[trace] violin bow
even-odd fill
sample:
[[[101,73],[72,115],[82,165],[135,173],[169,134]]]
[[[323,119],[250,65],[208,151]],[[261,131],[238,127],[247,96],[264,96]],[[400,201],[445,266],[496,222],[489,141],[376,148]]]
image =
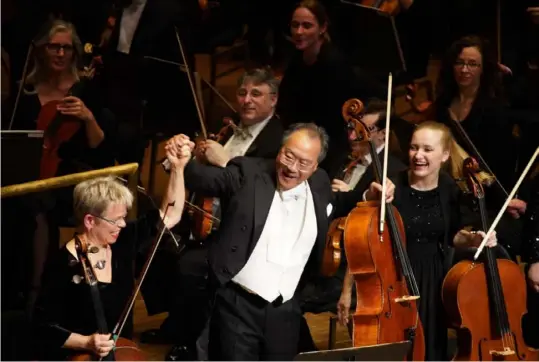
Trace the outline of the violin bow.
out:
[[[139,191],[147,197],[150,201],[152,205],[155,209],[159,209],[159,208],[153,199],[144,187],[137,185],[137,190]],[[171,230],[163,223],[163,227],[165,227],[167,232],[171,237],[177,246],[177,247],[181,247],[180,246],[178,241]],[[120,176],[116,176],[117,179],[125,183],[128,183],[128,181]]]
[[[493,176],[495,181],[507,198],[508,194],[507,192],[496,176],[492,171],[486,162],[481,155],[479,151],[475,146],[462,126],[459,121],[454,120],[454,124],[455,123],[459,132],[466,142],[471,148],[476,157],[479,159],[482,165],[481,166],[489,173]]]
[[[486,244],[488,239],[496,227],[507,208],[510,202],[513,198],[517,191],[536,159],[539,153],[539,146],[537,148],[520,177],[510,194],[508,196],[504,204],[495,219],[490,228],[483,239],[474,256],[474,260],[476,261]]]
[[[115,326],[112,332],[112,337],[115,342],[118,339],[121,333],[129,315],[132,309],[137,296],[151,264],[162,239],[164,234],[167,229],[164,222],[170,206],[174,206],[175,200],[167,205],[165,211],[161,220],[162,224],[162,228],[159,235],[151,249],[150,254],[145,263],[142,270],[140,278],[137,282],[132,294],[122,313],[121,318]]]
[[[199,98],[196,91],[195,84],[184,50],[179,34],[177,27],[175,27],[175,35],[186,70],[190,87],[195,104],[197,111],[198,116],[204,138],[207,139],[207,131],[200,103],[199,102]]]
[[[386,185],[387,175],[388,157],[390,126],[390,118],[392,94],[392,75],[393,74],[389,73],[388,80],[388,94],[387,98],[386,119],[386,133],[384,151],[384,158],[382,174],[382,186],[381,205],[379,231],[380,235],[383,235],[385,221],[386,207]],[[377,157],[374,154],[373,157]]]
[[[28,67],[30,60],[31,55],[33,52],[35,45],[33,39],[30,43],[27,53],[26,59],[24,64],[23,71],[19,85],[16,98],[11,117],[8,130],[12,130],[13,124],[20,99],[28,73]]]

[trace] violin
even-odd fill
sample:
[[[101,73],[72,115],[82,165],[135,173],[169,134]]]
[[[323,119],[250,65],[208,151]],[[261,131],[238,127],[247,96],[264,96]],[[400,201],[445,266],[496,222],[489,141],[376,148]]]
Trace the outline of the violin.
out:
[[[75,247],[78,259],[83,269],[86,283],[89,285],[98,327],[97,333],[102,334],[109,334],[103,306],[100,296],[100,292],[98,286],[98,281],[93,268],[88,258],[88,244],[75,235]],[[125,338],[119,337],[115,339],[115,348],[102,360],[109,361],[144,361],[149,360],[144,353],[134,342]],[[68,360],[77,361],[92,361],[96,359],[96,356],[90,353],[75,354]]]
[[[214,198],[205,197],[202,195],[198,195],[194,193],[191,199],[191,203],[197,207],[189,207],[192,224],[191,231],[196,240],[203,241],[216,229],[219,223],[213,212]],[[231,118],[226,117],[223,120],[224,125],[218,133],[217,135],[210,134],[209,138],[219,143],[221,142],[230,129],[237,130],[237,127]],[[195,140],[195,144],[199,144],[202,140]]]
[[[404,225],[400,214],[392,204],[384,202],[367,201],[358,203],[346,218],[344,229],[344,246],[347,257],[349,271],[355,282],[358,303],[352,319],[353,325],[353,347],[402,342],[408,340],[413,343],[406,360],[425,360],[425,346],[423,329],[418,312],[417,301],[420,297],[419,289],[407,254]],[[383,186],[382,200],[385,200],[385,183],[387,175],[388,137],[386,140],[384,169],[377,154],[375,144],[356,110],[361,109],[359,100],[353,99],[347,101],[343,107],[343,116],[350,127],[354,127],[357,136],[360,141],[368,142],[376,178]],[[388,109],[390,106],[392,78],[390,74],[388,90]],[[389,130],[390,110],[387,111],[386,129]]]
[[[527,313],[526,304],[526,282],[525,277],[519,265],[510,260],[497,260],[493,248],[486,249],[480,262],[465,260],[459,262],[451,268],[444,280],[442,287],[442,299],[451,325],[457,329],[457,342],[458,348],[453,360],[478,361],[507,360],[521,360],[530,361],[539,360],[539,351],[530,349],[524,342],[521,325],[523,315]],[[464,168],[469,188],[478,202],[483,230],[489,230],[483,185],[478,179],[479,165],[475,159],[469,158],[464,161]]]
[[[326,242],[323,255],[321,275],[329,277],[335,275],[341,265],[342,255],[342,250],[341,243],[343,240],[346,218],[344,217],[333,219],[330,224],[326,238]],[[359,163],[361,157],[353,152],[348,155],[349,162],[337,178],[345,181],[350,175],[355,166]],[[359,108],[353,112],[359,113],[363,112],[364,106],[360,100],[359,102],[352,105]]]
[[[393,16],[397,15],[401,11],[401,6],[399,0],[361,0],[360,3],[361,5],[373,8],[378,9]]]
[[[36,129],[44,131],[43,149],[40,164],[40,178],[43,179],[55,177],[61,160],[58,154],[58,151],[62,144],[68,141],[79,131],[82,126],[82,120],[77,117],[63,115],[57,110],[57,106],[62,103],[62,100],[52,100],[41,106],[38,116]],[[68,92],[66,96],[71,96],[80,97],[87,84],[92,80],[95,73],[95,66],[98,64],[92,61],[89,66],[85,66],[80,75],[80,81],[74,84]]]

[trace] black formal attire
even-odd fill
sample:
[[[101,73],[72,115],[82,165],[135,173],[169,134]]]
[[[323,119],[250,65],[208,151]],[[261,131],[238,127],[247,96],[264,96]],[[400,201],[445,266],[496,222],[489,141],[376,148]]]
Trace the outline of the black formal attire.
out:
[[[527,204],[527,210],[524,219],[522,250],[521,255],[524,262],[528,263],[528,269],[531,264],[539,263],[539,177],[536,176],[533,182],[532,192]],[[534,348],[539,348],[539,333],[537,327],[539,324],[539,293],[528,287],[528,312],[523,322],[523,326],[524,336],[527,344]]]
[[[304,122],[313,122],[325,128],[330,138],[328,154],[321,167],[328,170],[331,164],[337,161],[342,154],[347,152],[348,144],[346,128],[342,114],[342,107],[344,102],[352,98],[358,98],[364,100],[376,96],[385,99],[387,88],[380,92],[374,87],[365,87],[365,83],[335,46],[327,42],[322,45],[316,61],[313,65],[308,65],[303,61],[302,52],[296,51],[289,64],[284,74],[280,85],[277,112],[285,124]]]
[[[171,276],[166,274],[168,268],[153,268],[148,275],[151,280],[155,278],[156,283],[146,283],[143,287],[143,293],[148,311],[153,314],[169,311],[169,317],[161,327],[161,332],[166,339],[172,340],[180,346],[185,347],[191,359],[196,359],[196,342],[207,320],[207,307],[209,303],[208,276],[209,269],[207,259],[208,249],[212,242],[215,233],[210,235],[208,241],[190,240],[192,221],[191,216],[185,211],[179,226],[174,230],[181,234],[182,240],[188,240],[186,249],[179,256],[173,259],[166,256],[170,251],[163,250],[158,252],[158,256],[167,259],[174,263],[173,268],[175,277],[171,283],[175,287],[168,289],[163,288],[158,282]],[[274,115],[251,143],[244,156],[262,158],[274,160],[279,151],[284,130],[281,121]],[[235,133],[230,129],[224,136],[222,143],[224,145]],[[154,337],[147,334],[148,341]]]
[[[494,174],[508,193],[517,181],[520,172],[515,172],[518,160],[518,145],[512,133],[514,124],[526,123],[525,129],[534,124],[532,115],[523,115],[510,110],[499,101],[479,98],[474,102],[468,116],[460,124]],[[521,226],[521,220],[516,220],[506,214],[501,220],[497,232],[499,242],[508,249],[509,253],[514,257],[519,249],[518,243],[520,239]],[[466,141],[456,122],[451,119],[448,109],[451,100],[441,96],[437,102],[437,120],[445,124],[451,129],[456,141],[470,156],[476,157],[481,166],[481,161]],[[494,219],[507,196],[501,190],[496,183],[486,189],[486,202],[490,220]],[[481,227],[479,217],[474,224],[479,230]]]
[[[425,360],[447,360],[447,329],[444,309],[441,299],[441,287],[446,271],[447,260],[443,257],[452,245],[453,238],[463,225],[461,213],[460,192],[456,184],[449,175],[441,172],[437,188],[427,191],[414,190],[409,184],[407,171],[403,171],[393,181],[396,186],[395,197],[393,203],[403,218],[408,254],[421,296],[419,303],[419,312],[424,331],[426,351]]]
[[[291,359],[296,355],[301,313],[296,297],[282,303],[282,297],[270,304],[259,296],[246,291],[231,280],[246,264],[258,242],[266,221],[276,189],[276,177],[275,160],[239,157],[232,160],[225,169],[209,166],[205,166],[193,161],[188,164],[185,170],[186,188],[221,198],[222,217],[219,231],[212,243],[209,254],[211,277],[215,282],[216,291],[210,323],[210,359],[228,360],[245,359]],[[317,226],[317,238],[302,275],[302,280],[319,271],[328,225],[327,207],[331,200],[330,184],[326,173],[322,170],[317,170],[308,181],[313,200]]]
[[[344,245],[342,245],[341,263],[335,275],[331,277],[318,276],[308,283],[302,291],[300,297],[300,305],[303,313],[316,313],[331,312],[336,313],[337,309],[337,303],[340,297],[345,274],[346,274],[347,264],[344,249]],[[356,204],[363,200],[363,194],[375,179],[374,168],[371,162],[358,182],[352,190],[348,192],[339,192],[335,193],[336,199],[334,212],[332,218],[344,217],[355,208]],[[303,352],[316,349],[312,339],[306,319],[303,316],[302,323],[299,351]],[[390,154],[388,156],[388,177],[396,176],[398,173],[407,168],[405,164],[398,158]],[[381,163],[383,164],[384,153],[382,150],[378,155]],[[341,172],[347,164],[343,164],[337,169]],[[355,302],[355,298],[353,298],[353,305]]]
[[[42,359],[63,360],[72,352],[61,347],[72,332],[84,335],[91,335],[98,330],[96,317],[93,312],[94,308],[89,287],[84,280],[80,281],[77,276],[84,276],[82,267],[64,245],[48,262],[43,276],[42,287],[37,301],[32,323],[33,327],[33,340],[36,346],[36,357]],[[133,260],[136,253],[152,241],[157,232],[160,215],[158,210],[154,210],[146,215],[128,223],[121,232],[117,242],[111,245],[112,255],[111,263],[112,269],[112,279],[110,283],[98,282],[99,293],[104,309],[107,326],[111,331],[119,320],[126,304],[130,297],[134,287],[134,277]],[[132,315],[128,321],[121,335],[129,338],[132,333]]]

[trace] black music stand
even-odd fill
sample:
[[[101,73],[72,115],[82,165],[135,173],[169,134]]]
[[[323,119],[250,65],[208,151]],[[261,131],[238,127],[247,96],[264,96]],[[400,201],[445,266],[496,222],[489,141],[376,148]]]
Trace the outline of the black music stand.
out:
[[[339,36],[339,47],[347,56],[352,64],[364,70],[385,78],[390,71],[394,76],[406,70],[406,65],[394,17],[382,11],[346,0],[341,0],[338,12],[338,21],[337,25]]]
[[[40,166],[43,144],[43,131],[18,130],[0,131],[1,139],[1,185],[4,186],[23,183],[38,180],[40,177]]]
[[[411,347],[411,341],[404,341],[402,342],[374,345],[372,346],[357,347],[310,352],[300,353],[293,359],[296,361],[404,361]]]

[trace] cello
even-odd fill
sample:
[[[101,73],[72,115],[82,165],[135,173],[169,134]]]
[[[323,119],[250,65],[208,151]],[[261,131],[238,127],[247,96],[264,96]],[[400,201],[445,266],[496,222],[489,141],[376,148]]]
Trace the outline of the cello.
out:
[[[347,257],[349,272],[355,282],[358,303],[352,319],[353,325],[353,347],[402,342],[410,339],[412,347],[406,360],[425,360],[425,345],[423,329],[419,316],[417,301],[420,297],[419,288],[415,279],[405,245],[405,235],[403,221],[397,210],[391,203],[371,201],[358,203],[356,208],[347,216],[344,229],[344,245]],[[357,112],[360,108],[358,99],[350,99],[343,105],[343,115],[350,127],[354,128],[359,139],[369,143],[376,178],[384,186],[382,190],[382,200],[385,200],[385,185],[387,177],[388,136],[384,153],[384,169],[378,157],[374,143],[367,129],[362,123]],[[385,129],[389,131],[392,77],[390,74],[388,89],[388,109]]]
[[[97,278],[93,268],[88,258],[88,244],[84,242],[75,234],[75,248],[78,259],[82,267],[85,281],[89,286],[98,328],[97,333],[105,335],[109,333],[106,320],[103,306],[101,301]],[[121,338],[115,338],[115,348],[102,360],[109,361],[143,361],[148,360],[146,356],[132,340]],[[69,360],[76,361],[90,361],[95,360],[95,355],[87,353],[82,354],[75,354]]]
[[[450,322],[457,330],[457,344],[458,348],[453,360],[477,360],[481,361],[504,360],[517,360],[534,361],[539,360],[539,350],[532,350],[525,343],[522,331],[522,318],[526,311],[526,279],[519,265],[510,260],[497,260],[493,249],[487,247],[480,262],[465,260],[454,265],[445,277],[442,287],[442,300]],[[487,218],[483,186],[476,176],[479,169],[477,161],[468,157],[464,165],[470,190],[478,201],[483,230],[489,230]],[[474,258],[475,260],[498,221],[495,221],[485,237]],[[505,210],[511,197],[509,197],[498,216],[498,220]],[[513,192],[519,187],[518,182]],[[538,147],[534,157],[539,151]]]
[[[139,280],[138,280],[130,298],[127,302],[121,315],[111,334],[111,339],[115,340],[115,348],[103,360],[112,361],[147,361],[148,359],[144,352],[138,348],[136,344],[130,340],[120,337],[123,328],[128,319],[138,294],[142,285],[165,232],[168,230],[164,222],[169,207],[174,205],[174,202],[168,204],[162,218],[162,227],[149,252],[149,255],[141,271]],[[98,323],[99,334],[109,334],[100,297],[97,282],[93,268],[87,257],[87,244],[84,243],[76,236],[75,240],[77,253],[84,269],[85,277],[86,282],[90,285],[94,307]],[[71,361],[90,361],[94,360],[95,356],[89,353],[80,353],[72,356]]]

